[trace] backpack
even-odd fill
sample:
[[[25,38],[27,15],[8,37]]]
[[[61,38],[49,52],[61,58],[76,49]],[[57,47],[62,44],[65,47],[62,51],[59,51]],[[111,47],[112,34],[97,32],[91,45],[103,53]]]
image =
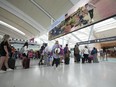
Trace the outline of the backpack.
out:
[[[91,52],[91,56],[92,55],[96,53],[96,50],[92,50]]]
[[[66,46],[64,49],[64,50],[65,55],[68,51],[68,48]]]

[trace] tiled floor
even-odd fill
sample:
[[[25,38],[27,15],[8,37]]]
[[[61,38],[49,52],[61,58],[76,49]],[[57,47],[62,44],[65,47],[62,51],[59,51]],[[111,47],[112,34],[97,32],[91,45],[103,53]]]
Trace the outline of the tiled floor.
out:
[[[116,62],[103,62],[91,64],[85,63],[87,64],[79,64],[75,63],[71,62],[74,61],[72,59],[70,64],[71,65],[67,65],[61,64],[59,68],[58,66],[58,69],[54,69],[54,67],[38,66],[31,66],[31,68],[26,70],[19,68],[16,70],[3,73],[0,73],[0,87],[116,87]]]

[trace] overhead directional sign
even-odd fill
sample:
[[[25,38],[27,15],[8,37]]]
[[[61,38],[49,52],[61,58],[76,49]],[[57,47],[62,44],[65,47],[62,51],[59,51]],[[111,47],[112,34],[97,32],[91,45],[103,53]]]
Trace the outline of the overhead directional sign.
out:
[[[111,37],[103,38],[93,40],[85,41],[77,43],[80,45],[87,44],[96,43],[105,42],[112,41],[116,41],[116,36]]]

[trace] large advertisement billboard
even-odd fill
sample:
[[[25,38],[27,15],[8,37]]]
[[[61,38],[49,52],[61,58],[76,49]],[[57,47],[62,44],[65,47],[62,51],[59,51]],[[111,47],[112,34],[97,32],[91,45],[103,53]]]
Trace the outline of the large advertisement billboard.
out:
[[[76,4],[73,8],[72,8],[64,15],[60,18],[52,25],[50,30],[49,33],[49,40],[52,40],[59,37],[67,34],[72,32],[83,28],[99,22],[112,17],[116,16],[116,0],[81,0],[81,2]]]

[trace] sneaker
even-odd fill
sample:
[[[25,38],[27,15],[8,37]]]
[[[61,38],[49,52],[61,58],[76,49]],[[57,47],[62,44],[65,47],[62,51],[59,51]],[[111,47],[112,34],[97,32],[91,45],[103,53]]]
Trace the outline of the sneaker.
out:
[[[8,70],[7,68],[7,71],[11,71],[13,70],[9,68]]]
[[[7,71],[0,70],[0,73],[3,73]]]

